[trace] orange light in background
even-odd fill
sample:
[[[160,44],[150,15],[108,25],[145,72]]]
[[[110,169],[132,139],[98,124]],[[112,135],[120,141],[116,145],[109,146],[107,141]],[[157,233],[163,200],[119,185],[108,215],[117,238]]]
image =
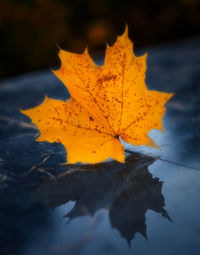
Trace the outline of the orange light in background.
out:
[[[110,23],[105,21],[101,21],[90,25],[88,29],[87,36],[89,42],[94,45],[97,45],[105,43],[106,39],[111,35],[112,31]]]

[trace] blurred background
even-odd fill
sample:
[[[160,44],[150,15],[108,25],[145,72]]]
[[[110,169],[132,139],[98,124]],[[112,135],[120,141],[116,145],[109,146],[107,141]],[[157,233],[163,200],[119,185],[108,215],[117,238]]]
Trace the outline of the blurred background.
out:
[[[3,78],[41,69],[53,68],[60,64],[57,56],[58,46],[68,51],[82,53],[85,47],[88,45],[91,56],[96,57],[102,56],[105,52],[105,42],[111,44],[116,40],[116,36],[122,33],[127,22],[129,29],[129,36],[134,41],[136,49],[190,37],[198,36],[200,33],[199,0],[167,0],[169,1],[151,0],[147,1],[143,0],[129,1],[125,0],[121,1],[113,0],[39,0],[0,0],[0,78]]]

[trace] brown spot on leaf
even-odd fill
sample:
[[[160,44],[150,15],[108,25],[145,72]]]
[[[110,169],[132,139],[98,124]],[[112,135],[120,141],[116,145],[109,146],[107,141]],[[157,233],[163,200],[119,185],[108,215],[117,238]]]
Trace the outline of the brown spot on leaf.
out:
[[[108,74],[103,76],[99,78],[98,77],[97,83],[100,85],[102,85],[102,83],[112,80],[115,81],[117,77],[117,76],[118,75]]]

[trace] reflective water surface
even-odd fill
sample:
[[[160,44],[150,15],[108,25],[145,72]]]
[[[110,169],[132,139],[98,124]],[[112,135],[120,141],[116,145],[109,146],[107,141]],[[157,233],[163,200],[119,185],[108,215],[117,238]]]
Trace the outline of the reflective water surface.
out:
[[[60,175],[57,180],[46,181],[40,188],[37,194],[37,199],[46,203],[52,208],[56,208],[70,201],[76,201],[74,207],[64,216],[72,220],[78,217],[87,215],[94,216],[97,211],[101,209],[105,209],[108,211],[108,215],[111,227],[117,229],[120,233],[128,242],[130,244],[136,233],[140,233],[147,239],[145,217],[146,211],[149,209],[162,214],[166,218],[170,219],[164,208],[164,199],[161,193],[162,183],[157,178],[153,178],[149,172],[147,167],[155,160],[149,157],[142,156],[139,154],[135,154],[127,157],[126,164],[121,164],[114,162],[106,163],[95,166],[88,165],[69,170],[65,173]]]
[[[147,74],[147,83],[151,85],[151,89],[175,92],[175,96],[169,101],[164,119],[165,133],[153,130],[150,135],[160,147],[161,151],[155,149],[143,147],[132,147],[126,144],[126,148],[135,152],[127,154],[126,164],[110,161],[95,165],[72,165],[64,166],[60,165],[64,160],[65,152],[61,144],[35,143],[35,137],[38,132],[28,119],[20,114],[18,108],[29,108],[41,102],[45,93],[50,97],[63,98],[67,90],[48,72],[40,73],[2,82],[0,89],[0,138],[0,255],[62,255],[117,254],[153,255],[157,254],[168,255],[200,255],[200,88],[199,84],[200,58],[200,41],[196,40],[153,49],[149,54],[149,68]]]

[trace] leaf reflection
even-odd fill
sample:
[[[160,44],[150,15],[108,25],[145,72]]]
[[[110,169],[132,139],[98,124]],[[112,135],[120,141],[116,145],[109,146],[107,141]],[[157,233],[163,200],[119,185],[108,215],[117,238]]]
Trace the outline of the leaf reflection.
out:
[[[164,198],[161,192],[162,186],[163,183],[157,178],[153,178],[151,173],[148,171],[148,167],[156,160],[151,157],[146,156],[136,153],[127,157],[125,165],[118,162],[103,163],[96,165],[84,165],[76,167],[74,166],[65,173],[58,176],[57,180],[49,180],[43,183],[38,190],[37,199],[46,203],[53,208],[55,208],[71,200],[76,202],[74,207],[66,216],[70,218],[70,220],[83,215],[92,215],[98,210],[104,208],[109,209],[109,217],[112,227],[118,229],[122,236],[127,240],[129,244],[137,232],[141,233],[146,238],[145,212],[149,209],[161,214],[170,220],[169,216],[164,208]]]

